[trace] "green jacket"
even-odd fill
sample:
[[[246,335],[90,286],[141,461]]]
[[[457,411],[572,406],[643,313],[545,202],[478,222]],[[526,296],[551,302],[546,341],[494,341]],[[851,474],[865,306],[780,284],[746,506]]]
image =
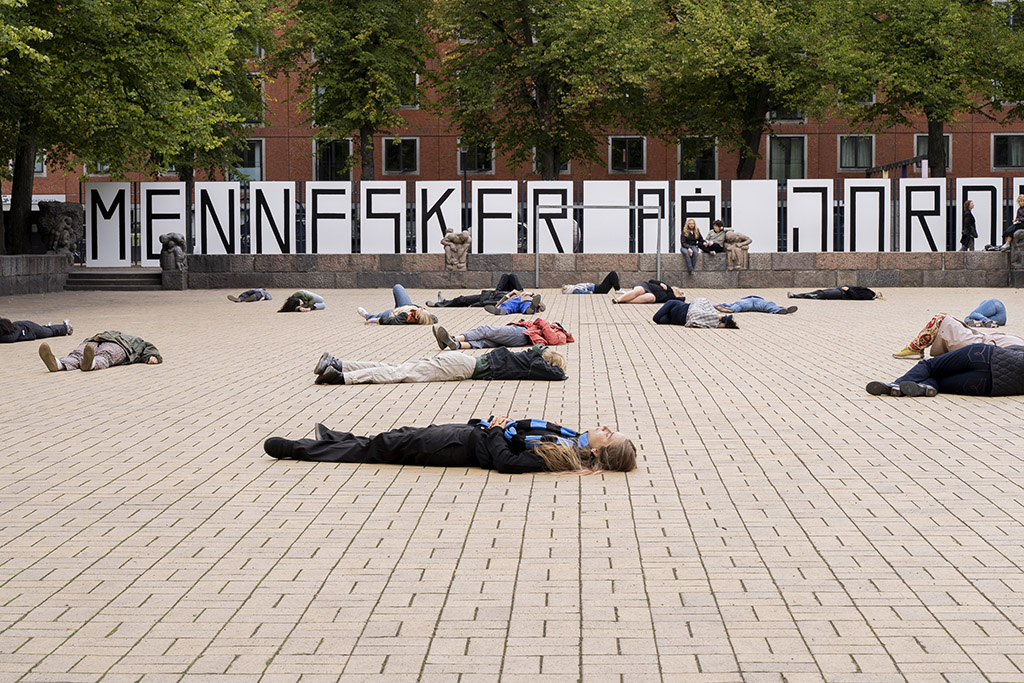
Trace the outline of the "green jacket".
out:
[[[114,330],[99,333],[86,340],[96,342],[111,342],[116,343],[124,349],[128,356],[128,363],[146,363],[152,357],[157,358],[158,362],[162,363],[162,359],[156,347],[140,337],[127,334]]]

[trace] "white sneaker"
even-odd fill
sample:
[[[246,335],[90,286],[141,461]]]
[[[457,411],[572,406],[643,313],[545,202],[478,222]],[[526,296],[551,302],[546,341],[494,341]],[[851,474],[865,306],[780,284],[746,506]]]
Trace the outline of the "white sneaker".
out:
[[[999,251],[1009,251],[1011,247],[1011,243],[1007,242],[1002,245],[999,249]]]
[[[367,310],[360,306],[358,307],[357,308],[357,313],[364,318],[364,319],[368,317],[369,314]]]

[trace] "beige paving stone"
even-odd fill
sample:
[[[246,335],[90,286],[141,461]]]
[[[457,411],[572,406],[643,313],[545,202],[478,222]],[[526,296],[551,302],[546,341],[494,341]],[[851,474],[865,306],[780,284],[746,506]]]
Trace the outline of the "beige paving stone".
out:
[[[167,362],[88,373],[47,373],[30,343],[0,345],[0,679],[31,681],[566,681],[930,682],[1024,681],[1024,427],[1024,397],[895,399],[867,396],[864,383],[895,378],[913,363],[891,357],[939,310],[964,315],[984,298],[999,297],[1009,308],[1008,332],[1024,335],[1024,294],[1017,290],[901,289],[875,302],[801,301],[796,315],[741,314],[737,331],[653,326],[654,306],[612,306],[606,296],[567,296],[546,289],[547,318],[565,323],[578,340],[565,348],[569,378],[565,383],[491,382],[324,387],[313,385],[312,366],[324,349],[344,358],[402,361],[438,352],[429,329],[363,326],[353,308],[390,308],[388,290],[325,290],[328,310],[308,315],[277,315],[273,304],[232,305],[220,291],[52,294],[4,298],[1,314],[19,319],[73,320],[77,334],[49,342],[62,355],[88,333],[114,328],[140,334],[158,345]],[[608,424],[632,436],[641,453],[637,472],[588,475],[508,475],[477,470],[276,462],[261,454],[266,436],[309,437],[316,422],[360,433],[503,414],[544,418],[569,426]],[[497,320],[478,309],[437,309],[444,325],[452,332]],[[687,295],[732,301],[750,291],[694,290]],[[414,301],[432,297],[436,291],[413,290]],[[784,290],[758,292],[781,303]]]

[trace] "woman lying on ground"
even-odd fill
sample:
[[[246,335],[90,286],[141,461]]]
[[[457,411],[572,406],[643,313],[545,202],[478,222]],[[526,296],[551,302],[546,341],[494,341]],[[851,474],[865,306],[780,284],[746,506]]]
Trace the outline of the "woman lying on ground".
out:
[[[488,380],[524,380],[561,381],[566,379],[564,357],[546,347],[539,345],[525,351],[511,352],[503,347],[479,356],[447,351],[427,358],[394,365],[375,361],[360,361],[338,360],[325,351],[313,369],[317,375],[316,384],[369,384],[433,382],[475,379]]]
[[[679,287],[670,286],[658,280],[650,280],[643,282],[638,282],[629,290],[617,297],[612,298],[612,302],[621,304],[630,303],[638,304],[645,303],[663,303],[670,300],[676,300],[685,301],[685,295],[683,289]]]
[[[922,396],[933,397],[939,392],[975,396],[1003,396],[1024,394],[1024,346],[999,347],[986,344],[972,344],[917,363],[904,375],[889,383],[873,381],[865,385],[868,394],[917,397]]]
[[[376,314],[371,314],[362,307],[357,307],[358,314],[364,318],[364,324],[395,325],[411,324],[426,325],[437,324],[438,318],[423,308],[415,306],[402,284],[396,284],[393,288],[395,307]]]
[[[307,290],[299,290],[288,297],[278,312],[309,312],[313,310],[325,310],[325,303],[323,297]]]
[[[719,304],[715,306],[717,310],[724,313],[755,312],[761,312],[773,314],[791,314],[798,310],[798,306],[783,307],[773,302],[768,301],[757,295],[749,295],[738,300],[731,304]]]
[[[793,298],[828,300],[861,300],[884,299],[881,293],[862,286],[841,286],[841,287],[821,289],[803,293],[799,293],[787,292],[787,298]]]
[[[69,320],[64,319],[61,325],[49,323],[41,325],[31,321],[12,321],[6,318],[0,318],[0,343],[10,343],[48,338],[56,336],[66,336],[72,334],[73,329]]]
[[[264,300],[272,300],[272,297],[268,291],[262,288],[247,289],[237,296],[233,295],[227,295],[228,299],[233,302],[254,302]]]
[[[709,300],[703,297],[696,297],[692,303],[688,303],[676,300],[668,301],[654,314],[653,319],[656,324],[666,324],[705,328],[720,328],[739,329],[732,315],[721,315],[710,302]]]
[[[549,323],[542,319],[538,318],[531,321],[524,320],[501,326],[482,325],[458,335],[452,335],[442,326],[435,327],[433,332],[440,348],[453,350],[477,348],[512,347],[530,346],[535,344],[554,345],[561,345],[575,341],[571,334],[559,323]]]
[[[78,369],[85,371],[105,369],[113,366],[137,363],[157,364],[162,362],[162,358],[155,346],[139,337],[112,330],[97,334],[85,340],[67,356],[57,359],[47,343],[41,344],[38,351],[40,357],[50,372]]]
[[[633,471],[636,467],[636,447],[622,434],[603,427],[580,433],[543,420],[510,421],[506,416],[473,421],[467,424],[431,425],[427,427],[404,427],[367,437],[327,429],[321,423],[316,426],[317,439],[290,440],[273,436],[264,442],[264,451],[273,458],[323,462],[364,463],[492,469],[502,473],[555,472]]]
[[[513,273],[507,273],[502,275],[495,289],[491,290],[481,290],[479,294],[473,295],[463,295],[450,299],[443,299],[439,290],[436,301],[426,301],[426,307],[483,307],[489,304],[496,305],[511,291],[515,290],[522,291],[523,289],[518,277]]]
[[[1004,304],[1000,301],[996,299],[988,299],[980,303],[977,308],[966,316],[964,320],[967,325],[973,327],[995,327],[1005,325],[1007,320],[1006,310]]]
[[[988,344],[1001,347],[1024,346],[1024,339],[1007,333],[999,332],[982,332],[948,314],[940,313],[933,317],[907,346],[892,355],[895,357],[918,360],[924,358],[924,349],[930,349],[930,355],[934,357],[973,344]]]
[[[611,291],[620,289],[620,282],[619,277],[616,271],[611,271],[599,285],[592,282],[587,282],[564,285],[561,290],[565,294],[588,294],[592,293],[601,294],[605,294]]]

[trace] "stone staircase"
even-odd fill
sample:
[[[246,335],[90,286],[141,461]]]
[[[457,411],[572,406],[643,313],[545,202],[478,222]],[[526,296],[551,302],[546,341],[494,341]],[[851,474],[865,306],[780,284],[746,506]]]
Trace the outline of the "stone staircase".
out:
[[[69,273],[64,287],[65,291],[151,291],[162,290],[162,271],[158,269],[127,269],[107,270],[91,268],[75,268]]]

